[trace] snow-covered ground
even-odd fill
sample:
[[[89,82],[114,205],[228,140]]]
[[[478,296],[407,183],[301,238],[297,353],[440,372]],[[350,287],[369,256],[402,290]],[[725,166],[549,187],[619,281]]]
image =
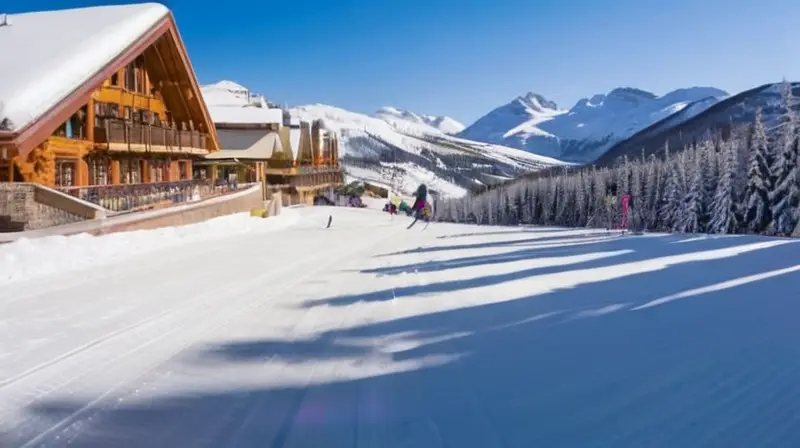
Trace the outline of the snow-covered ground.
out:
[[[799,446],[800,437],[798,388],[800,257],[796,241],[752,237],[610,236],[603,231],[486,227],[436,223],[405,229],[409,219],[368,210],[317,207],[292,209],[283,224],[239,216],[190,238],[175,239],[187,230],[141,232],[133,245],[150,248],[135,254],[114,235],[95,238],[70,237],[60,250],[52,241],[37,240],[0,246],[0,258],[23,251],[40,257],[18,257],[15,267],[26,276],[2,285],[0,321],[0,446],[208,447],[486,447]],[[89,266],[66,266],[106,245],[117,257],[99,258]],[[48,258],[61,260],[66,270],[56,273],[34,267]],[[324,228],[331,213],[333,227]]]

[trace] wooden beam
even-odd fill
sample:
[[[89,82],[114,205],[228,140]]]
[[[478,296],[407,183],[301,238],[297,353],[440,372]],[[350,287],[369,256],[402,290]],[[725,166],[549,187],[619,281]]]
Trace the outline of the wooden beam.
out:
[[[171,87],[177,87],[170,91],[177,91],[177,94],[180,98],[181,105],[183,109],[184,114],[187,118],[191,118],[191,113],[185,99],[182,95],[181,89],[179,88],[180,82],[173,81],[169,80],[175,75],[170,71],[164,56],[158,47],[158,43],[153,45],[153,49],[164,71],[165,78],[170,81],[167,81],[167,85]],[[166,95],[168,91],[162,91],[162,95]],[[174,116],[174,110],[173,112],[173,118]]]
[[[181,100],[182,105],[184,109],[185,114],[188,119],[195,121],[193,116],[189,102],[184,95],[184,90],[180,88],[176,89],[177,93]],[[175,61],[173,52],[174,51],[169,51],[169,58],[174,67],[178,67],[182,66]],[[156,46],[156,51],[164,62],[163,54],[162,56],[160,51]],[[170,78],[176,77],[174,72]],[[165,44],[170,46],[170,41]],[[171,50],[174,48],[169,48]],[[174,45],[174,41],[172,44]]]

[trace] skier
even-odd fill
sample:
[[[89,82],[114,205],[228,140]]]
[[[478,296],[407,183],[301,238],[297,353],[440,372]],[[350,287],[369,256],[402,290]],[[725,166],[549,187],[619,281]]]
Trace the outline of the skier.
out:
[[[414,195],[416,196],[414,204],[412,207],[417,217],[418,218],[422,216],[426,205],[427,197],[427,187],[424,183],[419,185]]]
[[[420,218],[425,216],[425,210],[427,202],[427,187],[424,183],[420,184],[417,190],[414,194],[416,198],[414,203],[411,209],[415,216],[414,221],[407,228],[411,228]],[[425,221],[427,222],[427,217],[424,217]]]

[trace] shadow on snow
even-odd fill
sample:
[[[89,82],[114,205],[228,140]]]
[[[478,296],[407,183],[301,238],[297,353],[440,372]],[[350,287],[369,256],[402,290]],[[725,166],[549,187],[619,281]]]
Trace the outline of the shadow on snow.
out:
[[[800,347],[799,302],[800,274],[795,272],[733,285],[732,280],[792,267],[800,263],[797,245],[790,243],[723,259],[689,261],[655,270],[565,288],[534,296],[508,297],[508,301],[426,314],[328,332],[311,341],[269,341],[223,342],[195,354],[198,361],[225,369],[278,356],[311,363],[339,358],[360,359],[382,354],[391,363],[417,366],[405,371],[338,380],[306,386],[268,387],[176,394],[146,402],[118,405],[96,419],[73,446],[195,446],[191,445],[257,447],[326,446],[458,447],[697,446],[706,443],[716,446],[800,445],[800,427],[793,418],[800,412]],[[632,253],[565,266],[548,267],[464,281],[454,280],[402,290],[404,296],[498,285],[515,278],[634,262],[674,254],[736,246],[760,240],[742,237],[673,244],[675,237],[649,239],[621,239],[607,244],[608,250],[634,249]],[[88,404],[82,401],[65,399],[31,407],[29,413],[55,422]],[[387,290],[374,293],[322,300],[341,305],[370,300],[387,300]],[[673,302],[634,311],[636,306],[697,288],[707,289]],[[378,342],[400,334],[412,343],[405,349],[389,350]],[[423,361],[444,357],[449,361],[437,363]],[[0,441],[1,446],[14,446],[14,440]]]

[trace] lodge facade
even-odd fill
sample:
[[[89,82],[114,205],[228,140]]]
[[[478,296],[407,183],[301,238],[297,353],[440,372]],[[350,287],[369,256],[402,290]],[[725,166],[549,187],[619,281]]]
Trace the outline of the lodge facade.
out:
[[[238,184],[261,182],[288,194],[287,202],[310,202],[309,198],[326,187],[341,184],[343,177],[338,161],[338,139],[318,123],[304,123],[284,117],[283,111],[270,110],[271,119],[222,120],[216,124],[206,103],[171,13],[161,5],[143,4],[91,8],[12,15],[5,25],[0,25],[0,48],[18,49],[20,41],[36,38],[35,30],[58,14],[65,26],[61,33],[65,41],[77,26],[76,22],[96,23],[99,17],[108,18],[107,28],[126,27],[133,21],[129,16],[160,17],[119,50],[110,60],[94,68],[88,66],[78,87],[53,101],[43,112],[17,127],[0,106],[0,182],[41,184],[116,212],[135,211],[225,193]],[[29,70],[49,73],[40,81],[46,84],[58,83],[59,67],[50,62],[50,69],[15,67],[19,71]],[[252,138],[255,131],[260,150],[252,151],[253,142],[239,144]],[[0,103],[17,92],[4,92],[0,88]],[[81,51],[102,53],[101,49],[88,48]],[[231,147],[220,147],[237,140]],[[64,54],[57,48],[52,54]]]

